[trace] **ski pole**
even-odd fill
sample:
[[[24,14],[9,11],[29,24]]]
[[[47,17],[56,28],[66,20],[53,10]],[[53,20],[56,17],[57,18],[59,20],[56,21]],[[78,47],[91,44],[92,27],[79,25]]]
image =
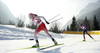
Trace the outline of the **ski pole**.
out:
[[[63,18],[63,17],[60,18],[55,20],[49,23],[52,23],[59,20]]]
[[[59,14],[49,20],[47,21],[49,21],[55,18],[61,14]]]
[[[77,37],[80,37],[78,36],[79,34],[79,29],[77,29],[78,34]]]
[[[79,33],[79,29],[77,29],[78,35]]]

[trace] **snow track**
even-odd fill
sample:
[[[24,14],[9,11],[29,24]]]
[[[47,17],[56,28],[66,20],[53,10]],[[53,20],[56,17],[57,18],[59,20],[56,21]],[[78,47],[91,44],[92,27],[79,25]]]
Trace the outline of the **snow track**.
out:
[[[93,41],[90,37],[86,35],[86,40],[88,41],[84,42],[78,42],[83,40],[83,38],[82,34],[57,34],[50,32],[49,33],[56,39],[58,43],[64,43],[64,45],[57,47],[50,48],[45,50],[39,50],[39,48],[34,48],[30,49],[20,50],[8,51],[10,50],[22,48],[33,46],[35,43],[35,41],[31,41],[28,39],[33,38],[35,37],[33,35],[35,30],[24,28],[18,28],[13,26],[7,25],[0,25],[0,53],[100,53],[100,36],[98,35],[92,35],[96,41]],[[39,41],[41,46],[46,45],[52,45],[53,43],[49,36],[47,36],[42,30],[38,35]]]

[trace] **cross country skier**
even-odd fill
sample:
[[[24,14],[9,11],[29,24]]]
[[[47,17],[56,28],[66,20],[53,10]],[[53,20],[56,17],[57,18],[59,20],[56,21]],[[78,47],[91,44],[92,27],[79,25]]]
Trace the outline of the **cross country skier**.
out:
[[[50,23],[47,21],[46,20],[43,16],[39,16],[35,14],[31,13],[29,15],[30,20],[31,18],[33,22],[37,24],[38,24],[38,26],[36,30],[35,31],[34,35],[36,42],[36,44],[32,46],[35,47],[39,46],[39,42],[37,36],[37,35],[41,30],[45,30],[44,31],[48,36],[50,36],[50,37],[54,43],[56,45],[57,45],[57,41],[49,34],[47,29],[45,25],[40,18],[43,18],[48,25]]]
[[[88,32],[87,27],[82,24],[81,24],[78,30],[81,28],[83,30],[83,34],[84,40],[82,41],[86,41],[85,38],[85,31],[87,34],[87,36],[88,34],[90,38],[91,37],[94,41],[94,39]]]

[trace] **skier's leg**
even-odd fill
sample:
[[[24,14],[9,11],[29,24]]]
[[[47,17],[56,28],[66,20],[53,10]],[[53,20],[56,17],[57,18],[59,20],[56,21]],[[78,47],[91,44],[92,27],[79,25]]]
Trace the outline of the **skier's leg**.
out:
[[[82,41],[85,41],[85,31],[83,31],[83,36],[84,40]]]
[[[93,39],[94,41],[94,38],[87,32],[89,31],[86,31],[87,35]]]
[[[33,47],[39,46],[39,42],[37,36],[37,35],[41,30],[42,29],[38,27],[35,32],[34,35],[34,36],[36,43]]]
[[[49,34],[47,29],[44,27],[44,31],[49,37],[50,35],[50,37],[54,43],[56,45],[57,45],[57,41]]]

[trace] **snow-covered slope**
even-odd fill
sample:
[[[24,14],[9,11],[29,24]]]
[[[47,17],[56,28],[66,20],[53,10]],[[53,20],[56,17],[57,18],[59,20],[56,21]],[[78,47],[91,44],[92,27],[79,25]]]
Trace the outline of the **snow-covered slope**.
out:
[[[0,25],[0,40],[13,40],[26,39],[34,38],[34,34],[35,30],[30,29],[26,28],[18,28],[14,26],[8,25]],[[44,32],[45,31],[41,31],[38,35],[39,37],[37,38],[43,38],[43,40],[45,36],[45,38],[48,37]],[[55,33],[50,32],[52,36],[59,38],[59,37],[63,38],[63,36],[55,34]]]
[[[29,47],[35,44],[35,43],[34,39],[33,41],[28,40],[31,38],[35,38],[34,37],[33,35],[35,30],[24,28],[18,28],[13,26],[7,25],[0,25],[0,53],[100,53],[100,36],[98,35],[92,35],[96,41],[94,41],[91,39],[89,38],[91,37],[86,36],[86,40],[88,41],[84,42],[78,42],[81,41],[83,38],[82,34],[57,34],[50,32],[49,33],[56,39],[58,43],[64,43],[64,45],[54,47],[44,50],[39,50],[39,48],[26,49],[22,50],[13,50],[16,49],[22,48]],[[39,41],[41,46],[46,45],[52,45],[53,43],[49,37],[50,36],[47,36],[42,30],[38,35]]]

